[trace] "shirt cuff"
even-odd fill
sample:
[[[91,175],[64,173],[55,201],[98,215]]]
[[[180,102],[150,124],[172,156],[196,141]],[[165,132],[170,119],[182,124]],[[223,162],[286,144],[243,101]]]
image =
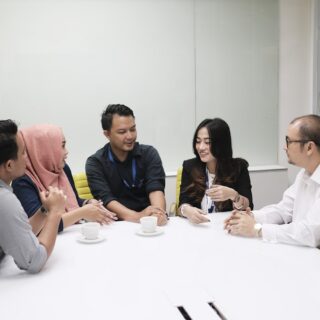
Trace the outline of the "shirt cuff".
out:
[[[37,249],[34,255],[30,264],[27,271],[30,273],[36,273],[40,271],[46,262],[47,258],[47,254],[46,250],[44,246],[40,244]]]
[[[146,186],[146,190],[147,194],[148,194],[155,191],[160,191],[164,192],[165,187],[164,186],[163,184],[156,182],[152,182],[154,183],[151,183],[147,185]]]
[[[262,239],[265,241],[272,243],[277,243],[277,230],[279,226],[278,225],[270,224],[264,224],[263,223],[261,232],[262,236]]]
[[[263,224],[265,221],[265,216],[267,216],[263,213],[256,211],[252,211],[254,218],[257,223],[259,223]]]

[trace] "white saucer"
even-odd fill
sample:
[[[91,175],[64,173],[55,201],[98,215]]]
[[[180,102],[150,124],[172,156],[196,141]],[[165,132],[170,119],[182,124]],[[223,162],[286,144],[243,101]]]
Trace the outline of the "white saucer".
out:
[[[81,235],[77,237],[77,241],[81,243],[90,244],[97,243],[101,242],[105,240],[105,237],[101,235],[100,235],[95,239],[87,239],[83,237],[85,236]]]
[[[149,233],[143,232],[140,227],[138,230],[137,228],[136,233],[137,235],[149,237],[150,236],[156,236],[162,234],[164,232],[164,228],[158,227],[157,227],[155,232]]]

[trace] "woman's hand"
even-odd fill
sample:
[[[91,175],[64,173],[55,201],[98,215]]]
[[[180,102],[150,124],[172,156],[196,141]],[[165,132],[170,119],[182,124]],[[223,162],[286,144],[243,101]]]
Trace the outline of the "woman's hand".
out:
[[[84,204],[83,205],[91,204],[95,204],[100,203],[102,204],[102,201],[101,200],[97,200],[93,198],[91,199],[85,200]]]
[[[118,219],[115,213],[112,212],[106,209],[103,205],[101,201],[94,200],[93,203],[89,203],[84,206],[83,205],[84,215],[84,219],[85,219],[89,221],[95,221],[100,223],[101,224],[108,224]]]
[[[225,186],[217,185],[212,185],[212,187],[206,191],[206,193],[213,201],[220,202],[228,200],[234,200],[235,198],[238,194],[238,192],[231,188]]]
[[[209,222],[210,220],[206,215],[204,211],[198,208],[194,207],[190,205],[184,205],[183,212],[183,216],[185,217],[191,222],[195,224],[206,223],[204,222]],[[180,209],[181,214],[182,214],[181,210],[181,206]]]

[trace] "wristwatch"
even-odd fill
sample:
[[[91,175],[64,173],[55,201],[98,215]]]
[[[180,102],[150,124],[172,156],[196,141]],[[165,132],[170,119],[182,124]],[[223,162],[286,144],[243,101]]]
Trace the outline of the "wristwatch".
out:
[[[259,223],[255,223],[254,228],[256,235],[256,236],[260,238],[262,236],[261,232],[262,234],[262,225]]]
[[[233,200],[231,200],[235,203],[239,202],[240,198],[240,195],[237,191],[237,194]]]

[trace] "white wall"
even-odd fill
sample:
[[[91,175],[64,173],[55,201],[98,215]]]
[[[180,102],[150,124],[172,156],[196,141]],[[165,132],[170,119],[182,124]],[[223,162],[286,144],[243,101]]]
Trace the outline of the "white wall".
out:
[[[313,34],[313,0],[280,0],[280,17],[279,29],[280,34],[279,39],[279,117],[279,164],[288,166],[289,182],[292,183],[296,174],[299,169],[287,164],[287,158],[283,149],[287,127],[291,120],[300,115],[312,113],[313,98],[313,43],[314,39]]]
[[[163,156],[171,155],[169,167],[175,169],[176,163],[190,154],[191,148],[189,144],[181,146],[180,141],[189,141],[195,124],[194,115],[191,111],[195,101],[194,91],[193,18],[194,1],[142,1],[57,1],[32,1],[0,0],[0,96],[1,118],[8,117],[18,119],[22,125],[47,121],[63,125],[71,149],[70,163],[75,171],[83,170],[84,158],[104,143],[98,118],[106,102],[123,102],[134,107],[143,141],[157,145]],[[312,112],[313,82],[313,54],[314,50],[313,19],[314,0],[279,0],[279,139],[278,158],[280,164],[287,166],[286,156],[282,149],[288,123],[296,116]],[[284,186],[279,186],[277,175],[259,187],[269,190],[279,189],[275,194],[282,193]],[[123,13],[117,19],[111,13],[106,17],[102,15],[101,7],[105,3]],[[293,180],[297,170],[289,165],[289,183]],[[156,127],[144,121],[145,115],[160,124]],[[263,203],[264,195],[258,191],[255,203]],[[116,26],[116,33],[108,28],[106,35],[100,31],[108,26]],[[172,190],[167,193],[169,203],[175,198]],[[168,118],[179,119],[179,124],[172,125]],[[169,138],[162,142],[158,139],[170,133]],[[252,177],[254,188],[261,181]],[[91,51],[93,47],[101,48],[100,53]],[[143,47],[136,45],[140,41],[147,43]],[[158,61],[156,65],[150,60],[150,56]],[[110,74],[109,68],[117,71]],[[192,123],[191,129],[186,123]],[[69,19],[71,14],[76,19]],[[156,115],[154,110],[161,110]]]
[[[219,116],[226,119],[231,126],[236,156],[241,156],[247,159],[251,165],[277,163],[277,53],[278,41],[277,0],[182,0],[68,0],[64,1],[44,0],[0,0],[0,104],[3,117],[18,119],[23,126],[41,122],[50,122],[61,126],[64,130],[70,152],[68,161],[74,171],[84,170],[85,159],[105,143],[100,124],[100,114],[107,103],[123,103],[132,107],[136,115],[139,142],[155,145],[161,155],[166,171],[175,171],[183,160],[192,156],[191,140],[196,125],[205,117]]]
[[[313,84],[314,38],[313,30],[314,28],[314,1],[310,0],[280,0],[279,4],[280,8],[279,17],[279,143],[278,154],[279,164],[289,170],[250,170],[251,181],[253,186],[253,193],[255,208],[258,209],[265,205],[278,202],[281,198],[283,192],[294,180],[299,168],[293,166],[288,164],[286,155],[283,149],[287,127],[290,121],[294,118],[301,115],[312,113]],[[167,180],[167,204],[175,201],[175,178],[170,176]]]
[[[206,118],[220,117],[226,120],[231,127],[234,155],[245,158],[252,165],[277,164],[278,126],[278,71],[279,33],[278,0],[217,0],[213,1],[203,0],[196,0],[195,5],[195,48],[196,70],[196,118],[198,123]]]
[[[49,122],[63,127],[70,153],[68,161],[74,171],[84,170],[85,160],[106,142],[100,123],[100,116],[106,104],[113,103],[123,103],[133,108],[136,116],[138,132],[138,140],[143,143],[155,145],[160,153],[166,170],[175,170],[182,160],[190,156],[191,149],[190,143],[195,124],[194,113],[195,92],[193,0],[160,0],[68,0],[64,1],[46,0],[0,0],[0,96],[1,118],[12,118],[18,120],[23,127],[36,123]]]

